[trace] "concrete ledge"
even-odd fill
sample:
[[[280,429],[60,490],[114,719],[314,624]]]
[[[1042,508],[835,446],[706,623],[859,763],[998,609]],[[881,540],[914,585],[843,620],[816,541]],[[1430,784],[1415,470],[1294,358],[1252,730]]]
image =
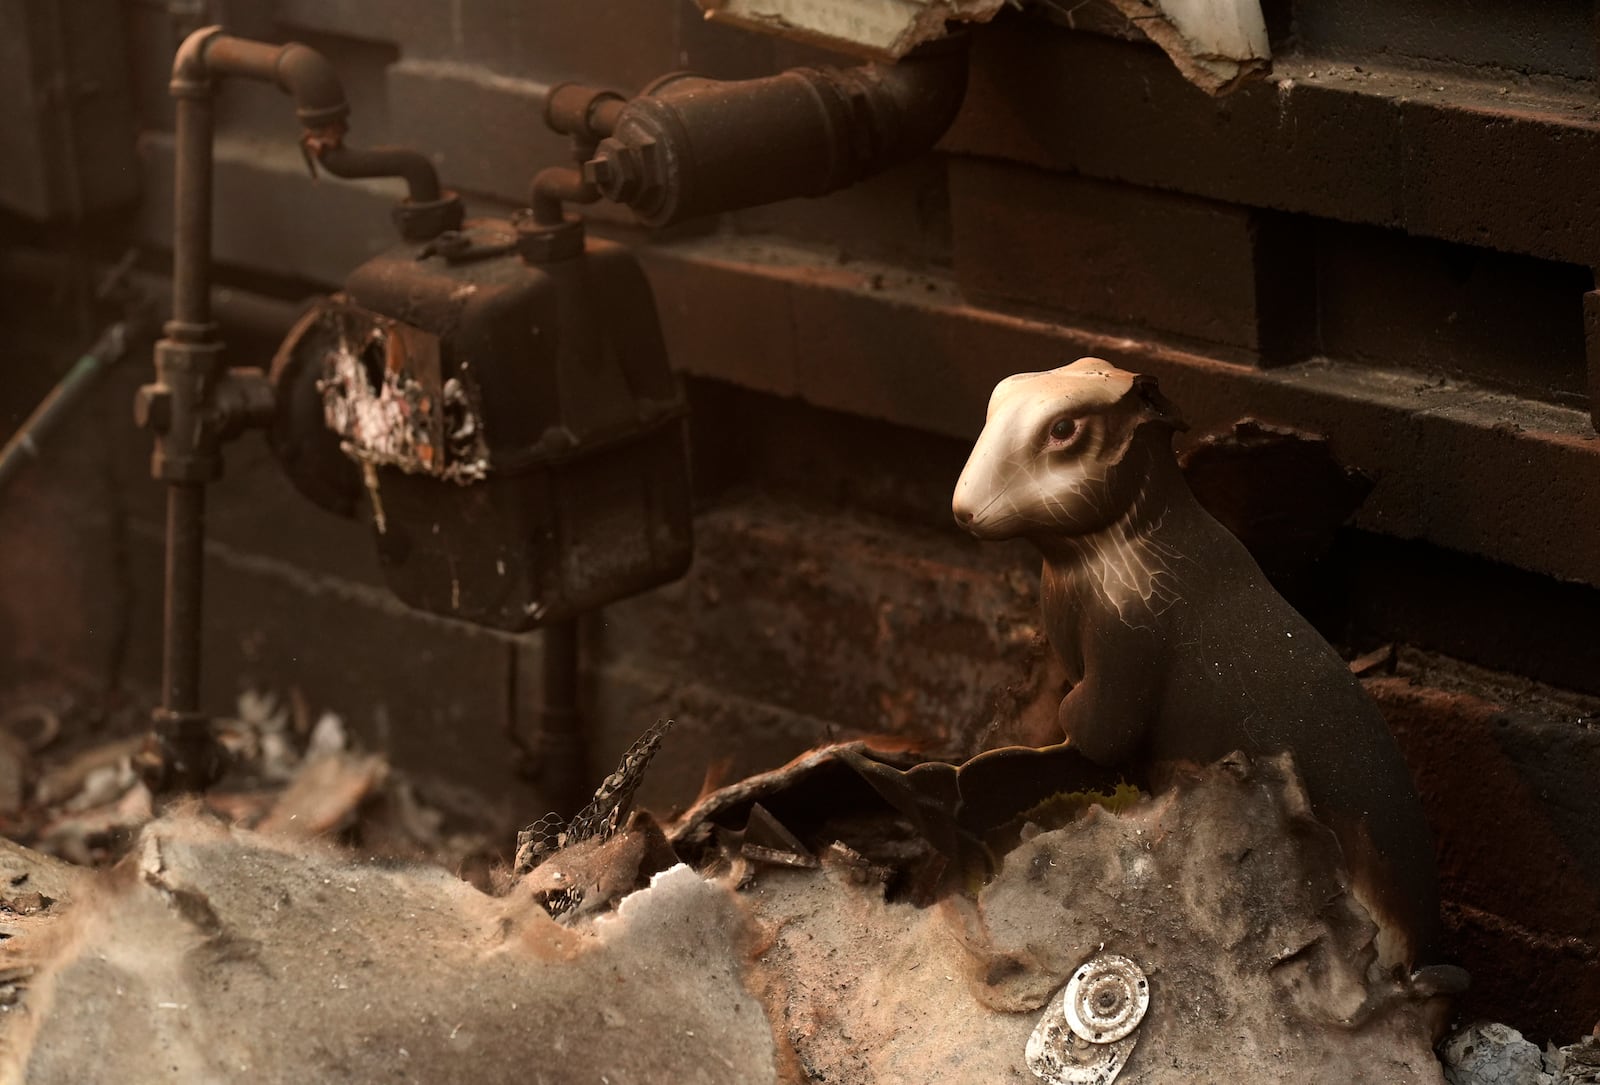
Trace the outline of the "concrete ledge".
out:
[[[973,71],[965,106],[944,148],[1251,205],[1398,228],[1429,236],[1592,266],[1600,260],[1600,215],[1583,191],[1587,165],[1600,150],[1600,113],[1590,87],[1391,69],[1294,56],[1275,61],[1274,76],[1216,100],[1186,83],[1158,49],[1010,18],[975,35]]]
[[[679,370],[800,398],[814,404],[967,439],[977,435],[992,384],[1010,373],[1054,367],[1090,354],[1157,377],[1191,422],[1190,440],[1246,416],[1328,435],[1337,460],[1373,475],[1378,484],[1359,515],[1358,525],[1397,538],[1418,539],[1561,578],[1600,586],[1600,444],[1584,411],[1529,400],[1423,374],[1321,360],[1266,370],[1228,363],[1188,349],[963,304],[948,281],[860,265],[842,266],[827,256],[795,246],[718,239],[642,249],[658,298],[671,356]],[[715,302],[730,275],[743,276],[734,314]],[[737,314],[758,310],[764,318],[745,321]],[[737,320],[738,337],[728,336],[728,320]]]

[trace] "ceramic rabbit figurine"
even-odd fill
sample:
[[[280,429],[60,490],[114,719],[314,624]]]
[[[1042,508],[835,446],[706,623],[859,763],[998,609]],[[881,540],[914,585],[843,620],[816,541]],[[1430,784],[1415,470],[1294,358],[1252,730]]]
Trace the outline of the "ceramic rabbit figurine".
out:
[[[1073,685],[1059,709],[1059,723],[1071,746],[1101,765],[1210,763],[1238,749],[1252,756],[1291,751],[1318,818],[1338,835],[1357,897],[1379,923],[1379,959],[1387,966],[1413,966],[1433,952],[1438,920],[1435,854],[1412,779],[1383,718],[1337,653],[1268,583],[1245,548],[1198,504],[1187,486],[1172,451],[1172,434],[1184,425],[1153,379],[1125,372],[1100,359],[1086,358],[1054,371],[1009,376],[994,389],[984,427],[955,490],[953,510],[959,524],[981,539],[1029,538],[1045,555],[1041,591],[1045,629]]]

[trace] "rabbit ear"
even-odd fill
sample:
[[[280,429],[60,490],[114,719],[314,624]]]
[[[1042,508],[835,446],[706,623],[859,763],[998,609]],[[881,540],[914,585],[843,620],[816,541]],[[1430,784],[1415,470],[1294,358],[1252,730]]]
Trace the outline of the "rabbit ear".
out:
[[[1161,393],[1156,378],[1144,375],[1134,376],[1129,395],[1134,396],[1151,419],[1162,423],[1176,431],[1183,431],[1189,428],[1177,407]]]

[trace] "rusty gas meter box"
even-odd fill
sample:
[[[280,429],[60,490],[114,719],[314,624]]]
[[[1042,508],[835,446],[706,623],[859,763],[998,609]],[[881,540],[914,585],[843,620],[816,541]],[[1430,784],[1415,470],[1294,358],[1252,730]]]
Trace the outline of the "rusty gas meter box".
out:
[[[273,444],[299,488],[325,505],[348,508],[365,488],[385,580],[402,601],[426,611],[511,632],[567,618],[682,575],[690,560],[692,543],[684,397],[668,364],[650,288],[633,255],[622,246],[591,239],[573,254],[530,262],[517,251],[518,231],[505,220],[478,220],[423,245],[402,245],[356,269],[338,295],[315,305],[280,350],[274,369],[281,405]]]

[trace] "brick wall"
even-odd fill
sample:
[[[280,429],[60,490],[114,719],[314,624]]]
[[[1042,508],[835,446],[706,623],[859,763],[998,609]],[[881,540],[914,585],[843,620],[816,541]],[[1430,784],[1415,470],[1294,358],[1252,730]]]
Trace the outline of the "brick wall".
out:
[[[1282,1],[1268,5],[1279,57],[1273,77],[1216,100],[1185,84],[1158,50],[1092,2],[1057,20],[1011,12],[973,34],[969,99],[938,152],[833,197],[757,209],[650,238],[602,208],[605,229],[641,245],[675,366],[692,381],[699,518],[698,562],[684,582],[607,610],[584,627],[596,772],[652,717],[680,719],[648,798],[664,807],[688,801],[707,772],[764,768],[830,735],[896,733],[951,750],[1046,737],[1060,678],[1035,636],[1033,560],[1023,547],[978,547],[948,525],[948,493],[996,378],[1094,353],[1159,377],[1203,440],[1245,417],[1325,436],[1331,457],[1373,482],[1350,524],[1326,523],[1283,583],[1331,637],[1355,649],[1398,640],[1424,651],[1373,687],[1405,743],[1439,834],[1455,948],[1481,978],[1472,1008],[1566,1039],[1600,1018],[1600,860],[1592,776],[1600,751],[1589,696],[1600,693],[1600,454],[1590,404],[1599,224],[1588,183],[1600,138],[1590,6]],[[409,769],[482,797],[512,823],[540,803],[505,753],[537,701],[538,638],[506,639],[408,613],[381,589],[365,527],[331,519],[294,496],[256,437],[232,447],[210,518],[206,703],[222,710],[246,684],[298,689],[313,706],[334,708]],[[310,41],[338,63],[354,103],[352,138],[424,147],[479,212],[517,205],[533,172],[565,152],[537,121],[544,87],[572,77],[632,89],[675,67],[740,78],[819,59],[816,52],[704,23],[686,0],[232,0],[214,12],[237,33]],[[0,693],[14,700],[67,682],[126,725],[153,685],[158,660],[160,491],[144,478],[147,443],[125,420],[140,361],[109,380],[48,459],[7,494],[0,518]],[[225,279],[290,299],[327,287],[388,242],[392,185],[307,178],[289,108],[270,87],[228,86],[220,110],[216,246]],[[142,196],[75,235],[63,224],[4,223],[3,244],[164,247],[170,230],[169,50],[192,21],[154,0],[124,0],[120,8]],[[8,419],[32,402],[87,334],[69,294],[39,281],[4,300],[18,377],[0,397]],[[1228,484],[1268,511],[1308,483],[1244,457]],[[233,328],[234,362],[263,362],[272,342]]]

